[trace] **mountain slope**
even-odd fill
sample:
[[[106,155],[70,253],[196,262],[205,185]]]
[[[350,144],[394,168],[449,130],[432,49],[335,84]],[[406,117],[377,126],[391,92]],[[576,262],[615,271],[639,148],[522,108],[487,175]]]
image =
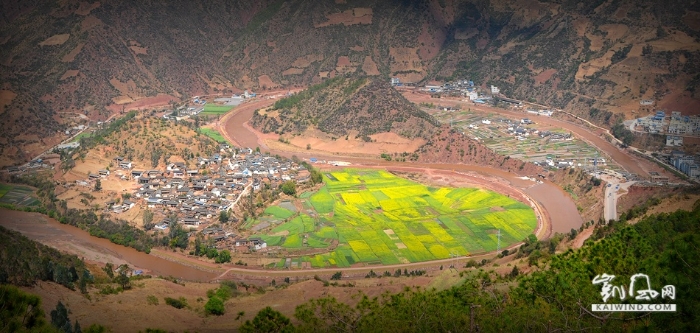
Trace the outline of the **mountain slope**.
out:
[[[221,75],[218,60],[224,53],[223,46],[230,42],[235,31],[242,28],[252,17],[255,12],[266,5],[265,1],[233,4],[225,1],[211,1],[204,4],[197,4],[186,1],[90,2],[69,1],[40,1],[29,2],[3,1],[0,8],[0,106],[4,115],[0,118],[0,155],[20,161],[24,152],[14,147],[25,146],[42,138],[66,138],[62,134],[65,129],[73,125],[64,115],[79,113],[93,120],[104,120],[126,103],[160,95],[165,102],[185,96],[232,87]],[[34,154],[44,149],[34,149]]]
[[[384,80],[364,77],[356,78],[337,77],[313,86],[298,94],[280,100],[273,106],[265,110],[256,111],[251,121],[253,127],[265,133],[275,133],[282,137],[307,136],[314,136],[314,130],[319,130],[327,134],[331,142],[344,137],[362,138],[365,142],[372,142],[375,134],[392,133],[417,143],[415,151],[401,151],[381,155],[385,158],[433,163],[461,163],[488,166],[517,173],[531,175],[543,171],[538,166],[515,159],[500,155],[477,141],[471,139],[446,125],[441,125],[431,116],[407,100]]]
[[[313,126],[326,133],[338,137],[347,136],[352,131],[356,137],[367,137],[376,133],[391,132],[407,138],[430,138],[439,124],[436,120],[407,100],[384,80],[361,78],[353,79],[338,77],[313,87],[297,95],[279,101],[269,110],[262,112],[256,112],[252,120],[252,125],[264,132],[274,132],[278,134],[300,134]]]
[[[133,101],[143,101],[148,97],[164,102],[192,95],[254,89],[313,84],[341,75],[397,77],[404,82],[426,82],[436,79],[472,79],[484,88],[491,84],[498,85],[507,96],[562,107],[602,123],[612,124],[618,119],[610,113],[639,109],[639,99],[657,99],[657,108],[693,113],[700,109],[700,1],[609,0],[582,3],[571,0],[521,0],[495,1],[473,0],[319,1],[303,0],[229,1],[216,0],[201,4],[178,0],[165,2],[149,0],[136,2],[28,1],[7,0],[0,4],[0,70],[0,151],[5,158],[28,158],[35,149],[29,146],[47,146],[59,139],[70,122],[56,114],[71,112],[86,113],[91,120],[102,120]]]
[[[235,71],[233,78],[236,85],[264,88],[273,86],[319,82],[323,78],[345,73],[394,76],[405,82],[426,82],[430,80],[469,78],[484,86],[497,85],[506,95],[575,110],[586,116],[591,106],[613,111],[626,110],[643,98],[658,99],[660,107],[671,107],[690,112],[697,106],[700,93],[697,89],[700,54],[700,6],[697,2],[673,1],[669,2],[616,0],[581,3],[577,1],[546,1],[519,0],[491,2],[479,1],[407,1],[357,2],[337,4],[297,0],[283,3],[267,14],[266,24],[250,27],[228,47],[232,55],[224,59],[227,69]]]

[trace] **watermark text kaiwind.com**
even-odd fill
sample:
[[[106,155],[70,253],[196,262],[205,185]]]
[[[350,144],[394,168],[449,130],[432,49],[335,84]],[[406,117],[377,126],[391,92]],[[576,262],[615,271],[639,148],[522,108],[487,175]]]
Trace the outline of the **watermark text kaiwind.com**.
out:
[[[662,299],[666,299],[675,300],[675,286],[671,285],[667,285],[662,288],[660,293],[652,289],[650,280],[648,275],[639,273],[631,276],[629,288],[625,288],[625,285],[617,286],[611,283],[615,276],[604,273],[595,277],[591,282],[595,285],[602,284],[601,294],[603,302],[607,303],[610,298],[619,298],[622,302],[628,297],[637,301],[651,301],[657,299],[660,295]],[[636,303],[634,304],[592,304],[591,309],[594,312],[676,312],[676,304],[658,304]]]

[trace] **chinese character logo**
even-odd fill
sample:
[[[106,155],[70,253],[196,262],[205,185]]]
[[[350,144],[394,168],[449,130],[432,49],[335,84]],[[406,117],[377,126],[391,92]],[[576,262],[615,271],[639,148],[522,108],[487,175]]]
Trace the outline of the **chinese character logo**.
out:
[[[595,276],[592,282],[595,285],[602,284],[601,292],[600,293],[604,302],[606,302],[612,297],[619,297],[620,300],[624,300],[627,296],[632,297],[636,300],[650,301],[657,298],[660,293],[652,289],[650,280],[648,275],[639,273],[635,274],[630,277],[630,284],[627,290],[624,285],[616,286],[611,283],[615,276],[604,273],[603,274]],[[675,287],[672,285],[665,285],[661,291],[661,297],[675,300]],[[646,288],[637,290],[636,288]]]

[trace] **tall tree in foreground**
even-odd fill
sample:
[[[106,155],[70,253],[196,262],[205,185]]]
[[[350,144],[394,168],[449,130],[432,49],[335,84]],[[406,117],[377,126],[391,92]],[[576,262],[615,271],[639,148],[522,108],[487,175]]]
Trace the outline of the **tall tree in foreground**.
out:
[[[294,332],[294,328],[289,319],[277,311],[268,306],[259,312],[252,321],[247,321],[240,327],[240,332],[245,333],[273,333]]]
[[[51,317],[51,322],[52,326],[56,327],[60,332],[69,333],[73,332],[72,326],[68,317],[68,312],[67,308],[63,305],[61,301],[58,301],[55,309],[51,311],[50,315]]]
[[[44,318],[44,313],[41,308],[41,299],[37,296],[26,293],[14,286],[8,285],[0,285],[0,332],[13,332],[26,330],[29,331],[39,331],[48,326]]]

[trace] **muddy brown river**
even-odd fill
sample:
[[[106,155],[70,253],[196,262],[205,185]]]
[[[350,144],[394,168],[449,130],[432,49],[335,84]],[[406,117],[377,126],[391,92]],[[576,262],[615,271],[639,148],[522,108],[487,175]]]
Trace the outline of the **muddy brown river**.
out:
[[[171,261],[126,247],[112,243],[108,240],[95,237],[78,228],[61,224],[56,220],[37,213],[29,213],[0,209],[0,225],[9,229],[17,231],[34,240],[93,262],[111,262],[117,265],[126,263],[137,269],[142,269],[148,274],[174,277],[192,281],[209,281],[221,276],[222,272],[215,272]],[[405,169],[427,170],[429,169],[482,175],[487,178],[496,177],[506,181],[509,185],[523,192],[540,205],[549,218],[553,232],[568,232],[573,228],[579,229],[583,222],[571,197],[553,183],[547,182],[534,185],[532,181],[523,180],[516,175],[501,170],[473,165],[454,164],[400,163],[365,157],[344,157],[339,155],[296,153],[284,151],[271,151],[271,153],[289,157],[294,154],[301,158],[313,157],[347,161],[358,167],[366,166],[400,170]],[[225,119],[222,125],[226,137],[244,147],[266,146],[245,125],[256,109],[270,105],[273,100],[262,100],[239,106],[234,113]],[[228,268],[242,273],[248,270],[236,268]],[[595,142],[595,136],[588,138]],[[620,155],[610,154],[616,157]]]
[[[137,251],[131,248],[112,243],[108,240],[92,236],[87,232],[75,227],[61,224],[56,220],[41,214],[0,209],[0,225],[11,230],[17,231],[31,239],[46,245],[50,246],[93,262],[110,262],[116,265],[126,263],[137,269],[142,269],[148,274],[174,277],[192,281],[209,281],[218,275],[217,273],[205,271],[157,257],[152,255]]]
[[[520,188],[529,196],[540,204],[548,214],[553,232],[569,232],[573,228],[578,229],[583,222],[575,204],[570,196],[555,184],[547,182],[534,186],[529,182],[523,180],[517,175],[501,170],[476,165],[427,163],[412,163],[390,162],[379,159],[374,159],[366,157],[350,157],[333,154],[294,152],[270,150],[272,154],[277,154],[288,157],[295,155],[300,158],[306,158],[315,157],[321,159],[346,161],[352,163],[352,167],[371,166],[382,166],[388,168],[396,167],[403,168],[407,167],[443,170],[452,170],[458,172],[475,172],[487,176],[494,176],[508,181],[512,186]],[[270,100],[263,100],[248,104],[242,104],[229,117],[225,118],[221,127],[225,133],[221,133],[239,145],[245,147],[253,147],[260,146],[269,149],[246,124],[252,117],[255,110],[271,105],[274,101]],[[591,137],[592,133],[586,131]],[[608,143],[612,149],[617,150]]]

